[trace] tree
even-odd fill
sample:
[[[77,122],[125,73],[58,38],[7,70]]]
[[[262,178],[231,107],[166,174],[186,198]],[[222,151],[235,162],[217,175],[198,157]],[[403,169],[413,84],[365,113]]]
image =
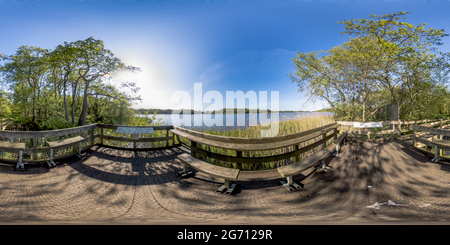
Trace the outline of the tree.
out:
[[[361,120],[374,119],[382,106],[392,104],[399,104],[403,116],[409,111],[409,118],[413,117],[413,111],[418,108],[419,99],[427,99],[426,103],[430,104],[433,100],[429,94],[438,94],[444,97],[445,91],[434,89],[448,77],[448,61],[442,53],[440,57],[436,54],[437,46],[442,45],[441,41],[443,37],[448,36],[444,31],[431,28],[424,28],[426,24],[421,24],[416,27],[408,23],[399,21],[401,16],[408,14],[405,12],[377,16],[371,15],[372,20],[363,19],[338,22],[345,25],[343,34],[347,33],[351,35],[349,41],[326,52],[321,51],[317,53],[313,52],[307,53],[298,52],[297,57],[293,59],[296,69],[294,74],[289,74],[293,83],[297,83],[300,91],[306,91],[310,99],[325,99],[334,111],[336,116],[346,120]],[[431,74],[436,74],[434,81]],[[405,110],[407,106],[410,110]]]
[[[325,99],[336,113],[342,116],[346,111],[345,116],[346,120],[353,120],[358,116],[358,112],[362,109],[362,118],[365,120],[366,103],[370,96],[368,89],[374,87],[373,75],[371,69],[372,62],[365,56],[370,56],[374,49],[372,45],[374,39],[366,38],[355,38],[340,46],[335,47],[328,51],[323,56],[323,50],[317,53],[311,52],[307,54],[299,52],[296,59],[293,60],[297,70],[295,74],[290,74],[292,81],[297,83],[299,87],[299,91],[307,91],[310,101],[319,98]]]
[[[0,119],[1,117],[0,126],[0,130],[2,129],[3,125],[3,118],[8,118],[11,113],[11,106],[9,98],[9,94],[4,91],[5,90],[0,90]]]
[[[435,51],[439,45],[442,45],[441,41],[443,37],[448,36],[443,29],[423,28],[428,24],[424,23],[417,26],[404,22],[398,21],[404,15],[408,12],[398,12],[379,16],[371,14],[372,20],[363,19],[338,22],[345,25],[342,34],[348,33],[357,37],[373,37],[377,42],[375,56],[370,57],[374,61],[373,71],[376,75],[376,78],[381,85],[390,91],[392,98],[392,103],[398,103],[399,99],[395,90],[400,87],[405,80],[404,77],[409,71],[410,66],[409,63],[425,62],[422,60],[415,59],[420,56],[425,59],[430,58],[430,51]]]
[[[131,66],[127,66],[118,58],[109,50],[105,49],[103,41],[94,39],[93,37],[87,38],[89,39],[74,42],[73,45],[76,49],[76,55],[79,59],[79,64],[77,68],[77,75],[81,78],[84,83],[83,103],[78,125],[85,125],[88,106],[89,89],[91,84],[95,81],[103,81],[105,77],[113,74],[114,72],[126,70],[135,72],[140,71],[140,68]]]
[[[103,41],[92,38],[58,45],[53,51],[37,47],[21,46],[14,55],[0,55],[5,62],[0,68],[0,72],[11,93],[9,97],[11,99],[10,108],[11,114],[22,124],[26,124],[32,129],[42,129],[63,128],[75,125],[75,118],[79,114],[78,125],[83,125],[88,121],[97,120],[120,120],[127,121],[126,117],[131,115],[128,109],[132,102],[141,99],[136,94],[139,89],[134,82],[126,81],[117,81],[118,85],[112,85],[108,82],[115,80],[114,76],[116,72],[125,71],[139,72],[140,68],[125,65],[109,50],[104,47]],[[99,103],[109,109],[97,107],[93,110],[89,110],[89,104]],[[71,101],[71,123],[69,119],[69,101]]]
[[[3,71],[6,75],[6,81],[10,84],[10,88],[14,91],[13,99],[16,101],[21,101],[23,104],[25,113],[23,117],[28,118],[30,103],[31,101],[31,117],[29,120],[31,124],[36,124],[37,114],[40,108],[38,104],[41,100],[42,92],[45,88],[45,79],[47,74],[48,62],[48,50],[36,47],[22,46],[17,50],[16,54],[6,57],[7,62],[3,67]]]

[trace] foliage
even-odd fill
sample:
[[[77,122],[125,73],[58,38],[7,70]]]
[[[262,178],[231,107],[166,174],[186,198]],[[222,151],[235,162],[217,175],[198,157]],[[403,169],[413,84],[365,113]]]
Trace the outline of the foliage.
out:
[[[293,83],[297,83],[300,91],[306,91],[310,100],[322,99],[327,101],[335,113],[336,118],[340,120],[360,121],[377,120],[384,105],[398,104],[400,108],[400,120],[410,120],[434,117],[441,115],[448,115],[448,99],[450,91],[445,87],[450,70],[449,61],[450,53],[437,53],[437,46],[442,45],[441,40],[448,35],[442,30],[430,28],[425,28],[426,24],[414,25],[399,21],[406,12],[378,15],[369,15],[373,19],[347,20],[338,23],[344,24],[345,31],[341,34],[350,34],[350,41],[326,51],[312,52],[308,53],[298,52],[297,57],[293,59],[296,69],[295,73],[289,74]]]
[[[129,108],[132,102],[140,99],[136,94],[139,89],[134,83],[113,78],[116,73],[126,71],[139,72],[140,68],[126,65],[109,50],[104,47],[103,41],[91,37],[86,39],[59,45],[53,50],[43,49],[38,47],[20,46],[14,55],[2,55],[1,57],[5,62],[0,68],[3,77],[2,82],[7,86],[10,93],[10,99],[9,110],[12,117],[22,124],[27,125],[30,130],[63,128],[97,122],[104,123],[125,123],[133,112]]]

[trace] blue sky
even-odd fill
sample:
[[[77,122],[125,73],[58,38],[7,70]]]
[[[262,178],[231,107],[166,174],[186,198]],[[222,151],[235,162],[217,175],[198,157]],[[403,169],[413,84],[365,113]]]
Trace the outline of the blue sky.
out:
[[[269,91],[279,91],[279,110],[315,110],[327,107],[326,102],[305,103],[308,96],[297,91],[297,85],[291,82],[287,74],[294,71],[292,59],[298,51],[307,52],[330,49],[349,40],[348,34],[341,35],[344,26],[336,22],[351,19],[369,18],[369,13],[378,15],[403,11],[409,12],[405,21],[412,24],[428,23],[428,27],[450,31],[450,1],[432,1],[404,0],[379,1],[321,0],[316,1],[298,0],[273,1],[263,0],[172,0],[0,0],[0,54],[13,55],[19,46],[26,45],[52,49],[66,41],[83,40],[91,36],[104,41],[106,48],[110,50],[126,64],[141,67],[142,71],[139,75],[125,74],[126,78],[137,81],[144,102],[132,106],[136,108],[174,108],[179,105],[170,101],[175,91],[188,91],[193,99],[194,83],[202,83],[202,93],[212,90],[219,91],[225,99],[226,91]],[[439,51],[450,52],[450,38],[446,37]],[[204,103],[204,109],[211,104]]]

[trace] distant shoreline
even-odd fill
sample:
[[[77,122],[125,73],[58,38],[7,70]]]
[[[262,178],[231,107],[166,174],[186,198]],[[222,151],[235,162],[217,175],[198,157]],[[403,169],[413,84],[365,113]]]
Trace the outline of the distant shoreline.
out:
[[[173,110],[174,109],[134,109],[136,113],[141,114],[148,114],[146,113],[153,115],[155,111],[158,114],[172,114]],[[322,110],[312,111],[275,111],[267,110],[267,113],[277,113],[275,112],[282,113],[316,113],[333,112],[332,109],[320,109]],[[219,111],[199,111],[191,110],[191,114],[201,113],[202,114],[209,113],[214,114]],[[246,108],[244,109],[244,113],[238,113],[237,109],[235,107],[234,109],[234,113],[232,114],[250,114],[250,110]],[[222,114],[226,114],[226,109],[222,109]],[[258,108],[256,114],[259,114],[259,110]],[[183,110],[182,108],[181,111]]]

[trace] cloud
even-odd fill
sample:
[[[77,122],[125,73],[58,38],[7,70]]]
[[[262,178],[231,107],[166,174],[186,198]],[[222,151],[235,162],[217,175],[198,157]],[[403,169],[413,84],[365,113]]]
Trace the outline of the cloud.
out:
[[[224,76],[227,71],[226,67],[225,66],[225,62],[216,62],[211,65],[204,71],[200,77],[200,82],[205,84],[209,83],[213,81],[220,81]]]

